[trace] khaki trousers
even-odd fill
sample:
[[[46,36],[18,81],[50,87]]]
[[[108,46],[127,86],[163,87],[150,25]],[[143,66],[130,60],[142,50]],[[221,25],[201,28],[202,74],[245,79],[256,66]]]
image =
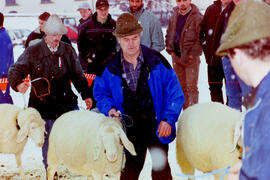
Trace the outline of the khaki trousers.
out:
[[[187,61],[184,62],[184,61],[180,59],[182,58],[172,54],[173,66],[180,83],[184,93],[185,101],[183,106],[183,110],[190,106],[198,103],[198,98],[199,94],[198,87],[198,78],[199,72],[200,58],[196,57]]]

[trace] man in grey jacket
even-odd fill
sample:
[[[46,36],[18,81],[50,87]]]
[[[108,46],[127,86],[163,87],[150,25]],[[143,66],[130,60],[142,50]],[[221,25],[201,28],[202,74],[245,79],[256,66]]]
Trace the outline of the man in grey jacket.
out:
[[[160,21],[150,12],[146,10],[143,6],[143,0],[129,0],[129,4],[130,6],[128,10],[128,12],[134,15],[140,22],[143,28],[143,32],[141,38],[141,44],[142,44],[159,52],[166,48],[165,47],[163,35]]]

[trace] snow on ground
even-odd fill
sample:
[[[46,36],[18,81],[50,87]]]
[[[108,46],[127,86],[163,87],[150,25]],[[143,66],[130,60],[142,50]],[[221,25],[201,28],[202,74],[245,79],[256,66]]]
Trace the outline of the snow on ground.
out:
[[[22,163],[26,173],[28,179],[45,179],[45,173],[42,161],[41,149],[34,145],[34,144],[30,139],[26,144],[22,158]],[[8,180],[6,179],[15,180],[20,179],[18,169],[16,166],[15,158],[14,155],[0,154],[0,180]],[[207,77],[207,67],[204,56],[202,54],[201,59],[200,71],[198,83],[199,89],[199,103],[206,102],[210,102],[210,96],[208,88]],[[22,23],[21,18],[12,19],[12,20],[8,18],[5,22],[5,26],[8,28],[12,28],[23,27],[33,30],[37,25],[37,21],[35,18],[31,18],[21,24]],[[187,178],[175,177],[175,173],[181,173],[180,169],[176,161],[175,148],[175,141],[170,144],[169,151],[169,162],[172,170],[172,174],[175,180],[182,180]],[[11,90],[11,94],[15,105],[22,107],[26,106],[28,100],[29,94],[25,95],[22,95]],[[151,168],[152,164],[151,159],[149,155],[147,155],[146,163],[139,179],[142,180],[151,180]],[[65,168],[61,168],[62,171],[60,179],[78,179],[82,180],[87,178],[70,174]],[[15,62],[22,53],[24,49],[22,46],[14,46],[14,54]],[[162,53],[169,61],[171,64],[171,58],[164,49]],[[78,103],[80,107],[85,107],[85,105],[81,98],[79,97]],[[206,180],[212,180],[214,177],[208,177],[204,178],[199,179]],[[196,171],[196,176],[203,173]],[[166,30],[164,27],[163,30],[164,35],[166,34]],[[73,44],[74,48],[77,49],[76,44]]]

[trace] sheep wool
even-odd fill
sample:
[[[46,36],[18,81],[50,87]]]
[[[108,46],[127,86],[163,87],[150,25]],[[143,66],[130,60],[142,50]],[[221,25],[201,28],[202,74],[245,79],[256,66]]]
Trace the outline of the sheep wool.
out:
[[[38,111],[36,109],[32,108],[23,109],[11,104],[0,104],[0,112],[1,116],[0,121],[0,153],[15,154],[16,162],[18,166],[20,171],[20,175],[23,180],[26,180],[23,169],[21,165],[21,155],[23,151],[28,138],[28,136],[40,147],[43,145],[44,141],[45,123]]]
[[[127,142],[129,139],[122,139],[123,134],[122,126],[119,120],[117,119],[106,117],[102,114],[89,111],[71,111],[60,116],[56,121],[51,131],[49,139],[48,162],[48,180],[53,179],[53,175],[58,169],[59,165],[63,164],[71,171],[80,175],[84,175],[89,177],[93,176],[95,180],[100,180],[105,176],[111,177],[119,180],[121,170],[123,154],[123,147],[120,142],[120,138],[123,144],[130,143],[132,151],[136,152],[131,142]],[[123,159],[123,166],[125,162],[125,159]]]
[[[231,166],[239,162],[240,153],[236,150],[232,151],[234,142],[234,132],[237,122],[241,121],[241,114],[240,112],[220,103],[211,103],[197,104],[190,107],[185,110],[180,117],[178,124],[176,143],[176,153],[177,161],[180,166],[183,173],[186,174],[194,174],[195,168],[205,173]],[[222,173],[215,175],[215,180],[218,180],[222,174]]]

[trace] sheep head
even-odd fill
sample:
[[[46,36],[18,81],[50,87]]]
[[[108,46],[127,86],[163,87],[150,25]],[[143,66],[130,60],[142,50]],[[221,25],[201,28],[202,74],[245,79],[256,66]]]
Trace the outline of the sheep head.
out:
[[[121,141],[122,142],[124,146],[132,155],[136,155],[135,149],[132,143],[132,142],[129,141],[126,135],[120,125],[111,123],[113,124],[108,123],[100,129],[99,138],[97,138],[97,142],[94,148],[94,160],[97,160],[99,156],[101,149],[102,144],[104,147],[104,153],[106,154],[108,161],[113,162],[117,160],[119,146],[121,145]]]
[[[17,143],[20,143],[24,141],[28,136],[40,147],[42,147],[44,143],[45,121],[44,123],[43,118],[42,120],[41,116],[38,111],[33,108],[27,108],[19,113],[17,117],[19,128],[20,126],[20,129],[17,135]]]

